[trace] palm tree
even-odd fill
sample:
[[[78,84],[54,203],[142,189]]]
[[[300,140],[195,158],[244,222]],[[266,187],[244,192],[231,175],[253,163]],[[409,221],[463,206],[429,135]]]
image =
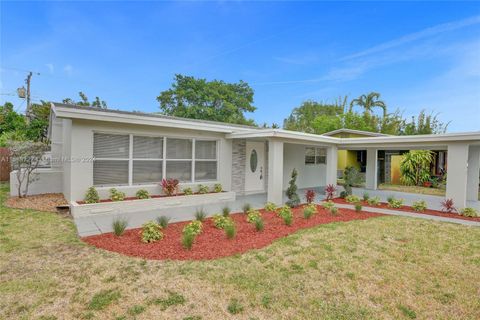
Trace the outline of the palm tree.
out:
[[[370,114],[372,110],[374,107],[378,107],[382,109],[383,111],[383,118],[385,119],[387,115],[387,108],[385,103],[381,100],[379,100],[381,94],[376,92],[372,92],[367,95],[364,94],[357,98],[352,100],[350,104],[350,112],[355,104],[364,108],[366,113]]]

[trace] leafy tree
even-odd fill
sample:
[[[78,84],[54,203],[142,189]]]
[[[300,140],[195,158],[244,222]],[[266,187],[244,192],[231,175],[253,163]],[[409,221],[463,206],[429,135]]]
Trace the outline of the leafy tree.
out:
[[[16,131],[25,129],[26,125],[25,117],[22,115],[17,113],[14,109],[13,104],[9,102],[5,102],[4,106],[0,106],[0,134],[7,132]]]
[[[25,133],[26,138],[33,141],[45,141],[47,138],[47,134],[49,122],[49,117],[51,108],[50,103],[42,100],[40,104],[32,104],[30,111],[30,119],[27,127]]]
[[[382,109],[383,111],[383,118],[385,118],[387,114],[387,107],[385,103],[381,100],[380,99],[380,93],[374,92],[369,92],[371,93],[361,95],[361,96],[357,98],[352,100],[350,104],[350,111],[352,111],[354,105],[356,105],[360,106],[364,109],[366,114],[371,114],[373,108],[378,107]]]
[[[66,98],[61,101],[65,104],[69,104],[81,106],[95,107],[96,108],[106,109],[108,108],[107,103],[103,100],[102,100],[97,96],[94,101],[90,102],[86,94],[81,91],[79,92],[80,100],[76,101],[70,98]]]
[[[403,130],[402,134],[408,135],[431,134],[445,133],[449,124],[450,123],[444,124],[437,118],[438,114],[431,114],[427,115],[425,110],[421,110],[417,118],[413,116],[410,122],[406,124]]]
[[[284,120],[284,129],[312,133],[317,133],[319,130],[315,126],[315,121],[318,117],[322,117],[322,120],[325,120],[338,117],[343,114],[347,96],[342,101],[340,100],[332,104],[318,102],[310,100],[303,102],[301,106],[294,109],[289,117]],[[317,126],[320,125],[317,120]]]
[[[228,83],[218,80],[209,81],[188,76],[177,74],[171,88],[165,91],[161,92],[157,99],[160,104],[160,109],[163,114],[187,118],[210,120],[239,124],[246,124],[253,125],[254,121],[250,119],[246,119],[244,113],[247,112],[253,112],[257,109],[252,105],[253,101],[253,90],[246,82],[240,81],[237,83]]]
[[[420,185],[427,181],[431,178],[430,173],[430,166],[433,161],[433,152],[429,150],[413,150],[404,154],[401,161],[400,166],[401,177],[400,178],[401,182],[407,185]]]
[[[289,200],[288,200],[286,204],[290,207],[292,208],[298,206],[300,202],[300,199],[297,193],[297,188],[296,181],[298,174],[297,170],[294,168],[291,174],[291,179],[289,182],[289,186],[286,191],[286,194]]]

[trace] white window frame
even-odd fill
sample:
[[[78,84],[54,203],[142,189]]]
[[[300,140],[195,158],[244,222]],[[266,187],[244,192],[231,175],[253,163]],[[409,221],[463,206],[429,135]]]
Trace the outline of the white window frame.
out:
[[[218,182],[219,168],[219,152],[220,140],[213,138],[192,138],[183,136],[163,135],[133,134],[135,133],[108,132],[102,131],[94,131],[94,134],[105,134],[129,136],[129,158],[95,158],[95,160],[117,160],[128,161],[128,184],[95,185],[96,187],[133,186],[154,186],[158,185],[150,182],[140,183],[142,182],[133,183],[133,161],[162,161],[162,177],[166,178],[166,169],[167,161],[191,161],[191,181],[182,181],[181,183],[187,184],[192,183]],[[134,136],[163,138],[163,145],[162,158],[133,158],[133,144]],[[192,155],[191,159],[167,159],[167,145],[169,137],[171,139],[177,139],[192,140]],[[207,180],[195,180],[195,161],[216,162],[216,175],[215,179]],[[196,159],[195,150],[195,145],[196,141],[211,141],[216,143],[215,159]],[[92,181],[93,179],[93,166],[92,168]],[[92,136],[92,147],[93,145],[93,135]]]
[[[92,136],[92,151],[93,153],[94,139],[94,135],[97,134],[114,135],[125,136],[129,136],[129,158],[104,158],[102,157],[98,158],[94,157],[94,161],[128,161],[128,169],[127,173],[128,177],[128,181],[127,184],[110,184],[94,185],[100,187],[122,186],[130,186],[131,184],[131,171],[131,161],[132,143],[132,139],[131,135],[124,133],[101,132],[94,132]],[[94,164],[92,162],[92,182],[93,180],[93,166]]]
[[[308,146],[310,147],[305,147],[304,160],[304,164],[307,166],[324,165],[327,163],[326,156],[326,152],[325,148],[320,147]],[[312,163],[307,163],[306,161],[307,153],[307,149],[314,149],[314,162]],[[326,160],[323,162],[317,161],[318,157],[322,157]]]

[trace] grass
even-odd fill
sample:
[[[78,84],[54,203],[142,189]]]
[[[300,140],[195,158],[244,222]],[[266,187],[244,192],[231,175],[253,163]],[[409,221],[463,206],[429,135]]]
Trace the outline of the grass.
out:
[[[397,185],[381,183],[378,187],[379,190],[387,190],[411,193],[439,196],[445,196],[446,191],[444,190],[446,189],[436,188],[430,188],[419,186],[413,186]],[[478,198],[480,201],[480,193],[479,191]]]
[[[477,298],[480,291],[480,229],[453,224],[391,216],[345,223],[334,223],[300,231],[275,242],[270,246],[241,255],[210,261],[149,261],[128,257],[87,246],[77,238],[72,220],[55,214],[6,208],[0,205],[0,319],[150,319],[215,319],[234,318],[251,319],[476,319],[480,318],[480,302]],[[2,186],[0,192],[0,203],[4,199],[7,188]],[[231,311],[240,313],[232,316]]]

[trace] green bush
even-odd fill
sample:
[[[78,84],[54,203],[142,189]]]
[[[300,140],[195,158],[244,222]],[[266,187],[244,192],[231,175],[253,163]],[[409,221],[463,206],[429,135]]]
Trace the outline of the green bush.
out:
[[[161,231],[162,227],[154,221],[152,221],[145,223],[142,227],[142,242],[149,243],[155,242],[162,239],[163,238],[163,234]]]
[[[183,247],[189,250],[192,248],[196,235],[191,231],[187,231],[183,230],[185,231],[182,234],[182,243]]]
[[[257,219],[261,218],[261,215],[259,211],[254,209],[250,209],[247,214],[247,221],[250,223],[254,223]]]
[[[427,204],[424,200],[420,200],[413,203],[412,208],[415,210],[413,211],[421,212],[425,211],[427,208]]]
[[[224,230],[226,235],[228,239],[231,239],[235,237],[236,233],[236,228],[234,222],[230,220],[225,226]]]
[[[193,192],[192,188],[188,187],[185,188],[181,191],[185,194],[183,195],[192,195],[193,193]]]
[[[354,195],[349,195],[347,196],[346,196],[345,200],[347,201],[345,202],[352,203],[356,203],[361,201],[361,200],[358,196]]]
[[[380,198],[378,197],[372,197],[374,198],[369,198],[367,201],[368,204],[374,206],[378,206],[380,203]]]
[[[478,211],[473,208],[468,207],[460,210],[460,214],[463,216],[468,217],[477,217],[478,215]]]
[[[125,193],[122,192],[117,190],[116,188],[112,188],[109,190],[110,194],[110,199],[113,201],[123,201],[125,197]]]
[[[215,191],[213,192],[219,193],[223,191],[223,188],[221,184],[217,183],[216,185],[215,183],[213,190]]]
[[[364,201],[368,201],[370,197],[369,193],[365,192],[363,195],[363,199]]]
[[[257,219],[254,223],[256,231],[262,231],[264,228],[264,222],[262,218],[261,217]]]
[[[396,199],[392,197],[391,199],[389,196],[388,203],[388,207],[393,208],[401,208],[403,204],[403,199]]]
[[[150,198],[149,192],[148,191],[144,189],[141,189],[136,192],[136,197],[139,199],[146,199]]]
[[[341,191],[339,197],[343,199],[345,199],[348,195],[349,194],[345,191]]]
[[[226,206],[222,208],[222,215],[225,217],[229,217],[231,210],[228,206]]]
[[[213,222],[215,227],[219,229],[224,229],[227,224],[232,223],[232,220],[228,217],[223,216],[219,214],[217,214],[213,216]]]
[[[360,203],[356,203],[355,206],[355,211],[357,212],[361,212],[362,210],[362,205]]]
[[[93,186],[89,188],[88,188],[84,199],[85,203],[89,204],[90,203],[96,203],[100,202],[99,196],[97,190]]]
[[[203,209],[197,209],[195,213],[195,219],[201,222],[203,222],[206,218],[206,214]]]
[[[395,197],[393,195],[389,195],[387,198],[387,203],[389,203],[394,200],[395,200]]]
[[[113,230],[115,235],[117,236],[121,236],[124,232],[128,224],[127,220],[125,219],[121,219],[115,219],[112,224]]]
[[[300,199],[297,193],[297,188],[296,181],[298,174],[297,170],[294,168],[292,171],[291,175],[291,179],[289,182],[289,186],[286,191],[286,195],[289,200],[285,203],[292,208],[298,206],[300,202]]]
[[[331,209],[329,210],[332,215],[337,215],[338,213],[338,208],[336,207],[331,207],[333,208],[329,208]]]
[[[288,205],[284,205],[278,212],[278,215],[283,219],[285,224],[289,226],[293,223],[293,213],[291,209]]]
[[[193,220],[195,221],[192,221],[183,228],[183,233],[188,232],[190,232],[194,234],[195,236],[201,233],[202,229],[202,222],[197,220]]]
[[[168,224],[169,224],[170,218],[165,216],[161,216],[157,218],[157,221],[160,226],[164,229],[167,228]]]
[[[310,218],[316,213],[317,209],[316,205],[312,203],[312,204],[307,205],[303,210],[303,216],[305,219],[309,219]]]
[[[323,202],[322,204],[323,208],[324,208],[330,211],[331,208],[335,207],[335,203],[333,201],[329,201],[327,202]]]
[[[209,189],[208,186],[200,184],[198,186],[198,193],[200,194],[204,194],[209,193]]]
[[[277,208],[277,207],[274,203],[270,202],[267,202],[264,207],[265,211],[270,212],[274,212]]]
[[[242,207],[243,213],[246,214],[250,211],[252,207],[251,206],[249,203],[245,203]]]

